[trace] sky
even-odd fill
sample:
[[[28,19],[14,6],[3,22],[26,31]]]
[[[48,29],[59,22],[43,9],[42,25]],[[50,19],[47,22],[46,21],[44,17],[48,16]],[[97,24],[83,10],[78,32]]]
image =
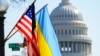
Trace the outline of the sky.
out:
[[[100,5],[100,0],[70,0],[75,7],[81,11],[83,18],[83,19],[86,24],[88,28],[88,37],[91,38],[92,42],[92,56],[99,56],[100,52],[99,50],[100,44],[99,45],[100,39],[100,32],[99,28],[100,30],[99,24],[100,26],[100,19],[98,18],[100,18],[99,14],[100,16],[99,9],[100,11],[100,7],[99,3]],[[16,23],[21,16],[32,2],[34,0],[26,0],[24,3],[24,0],[9,0],[9,7],[5,15],[6,18],[4,22],[5,31],[4,29],[5,33],[5,39],[8,33],[9,33]],[[10,56],[15,54],[15,55],[19,54],[17,55],[21,54],[21,51],[14,51],[14,52],[9,48],[8,44],[11,43],[22,43],[23,41],[23,37],[19,32],[17,33],[11,38],[6,42],[5,49],[5,56]],[[40,9],[46,4],[48,4],[48,8],[49,14],[58,6],[59,6],[59,3],[61,3],[61,0],[37,0],[35,4],[35,10],[36,12],[40,10],[38,9]]]

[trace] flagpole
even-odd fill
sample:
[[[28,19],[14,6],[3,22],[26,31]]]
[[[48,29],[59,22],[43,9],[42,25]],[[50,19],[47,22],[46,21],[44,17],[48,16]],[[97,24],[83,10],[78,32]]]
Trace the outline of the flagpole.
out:
[[[48,5],[48,4],[44,5],[36,14],[37,15],[44,7]]]
[[[11,31],[6,38],[5,40],[4,38],[4,42],[5,42],[11,38],[14,34],[18,32],[18,30],[17,30],[11,35],[10,35],[13,31],[14,29],[11,30]]]
[[[5,42],[12,37],[15,33],[13,33],[13,34],[9,39],[9,36],[13,31],[15,29],[16,25],[15,25],[7,36],[4,40]],[[28,9],[28,7],[26,10],[20,18],[17,23],[18,23],[25,13]],[[35,0],[34,0],[32,4],[31,5],[37,1]]]
[[[12,29],[5,39],[5,41],[6,41],[10,34],[11,34],[15,27],[12,28]]]
[[[34,0],[33,4],[34,3],[37,1],[35,0]]]

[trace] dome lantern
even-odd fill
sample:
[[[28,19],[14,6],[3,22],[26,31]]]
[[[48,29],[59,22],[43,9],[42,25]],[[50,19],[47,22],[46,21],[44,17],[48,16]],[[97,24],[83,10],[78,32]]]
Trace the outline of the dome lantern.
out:
[[[61,4],[66,5],[66,4],[70,4],[70,1],[68,0],[62,0]]]

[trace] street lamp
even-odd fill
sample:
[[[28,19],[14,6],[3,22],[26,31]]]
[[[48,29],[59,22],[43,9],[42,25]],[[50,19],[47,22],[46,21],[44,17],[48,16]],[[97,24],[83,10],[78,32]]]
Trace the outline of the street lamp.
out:
[[[6,12],[6,11],[8,8],[8,0],[0,0],[0,12]],[[1,17],[1,13],[0,15]]]
[[[5,14],[8,7],[8,0],[0,0],[0,56],[5,56],[5,48],[4,35],[4,18],[5,20],[4,14]]]

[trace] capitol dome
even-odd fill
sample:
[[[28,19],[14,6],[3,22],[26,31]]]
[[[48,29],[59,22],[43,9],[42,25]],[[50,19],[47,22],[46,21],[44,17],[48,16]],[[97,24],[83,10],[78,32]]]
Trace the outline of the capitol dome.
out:
[[[83,20],[83,18],[80,11],[72,5],[69,1],[70,0],[62,0],[62,4],[61,2],[60,5],[52,11],[51,15],[50,16],[52,22],[55,29],[56,33],[58,33],[58,35],[60,35],[58,31],[60,31],[61,32],[62,30],[62,34],[64,30],[67,31],[68,29],[69,33],[68,31],[69,35],[67,34],[65,34],[66,36],[64,37],[69,36],[71,36],[76,37],[74,36],[78,37],[82,36],[80,37],[87,37],[87,27]],[[63,29],[61,30],[62,29],[58,30],[57,31],[58,28],[55,27],[59,26],[58,27],[60,26],[60,29],[62,25]],[[74,35],[75,30],[76,32]],[[73,33],[70,32],[73,31]]]
[[[64,4],[62,3],[59,5],[60,6],[54,9],[53,12],[51,14],[52,19],[62,19],[63,20],[63,19],[66,19],[66,20],[80,20],[81,21],[83,19],[82,16],[80,12],[78,9],[74,7],[70,2],[67,2],[67,4]],[[62,19],[62,18],[64,18]],[[67,0],[66,0],[67,1]]]
[[[81,14],[80,10],[79,10],[75,7],[73,6],[71,2],[68,1],[70,0],[62,0],[62,1],[59,5],[59,6],[54,9],[51,13],[50,18],[55,31],[58,38],[58,40],[61,52],[62,52],[62,56],[89,56],[91,53],[91,39],[89,38],[88,37],[87,31],[88,29],[86,25],[83,20],[82,14]]]

